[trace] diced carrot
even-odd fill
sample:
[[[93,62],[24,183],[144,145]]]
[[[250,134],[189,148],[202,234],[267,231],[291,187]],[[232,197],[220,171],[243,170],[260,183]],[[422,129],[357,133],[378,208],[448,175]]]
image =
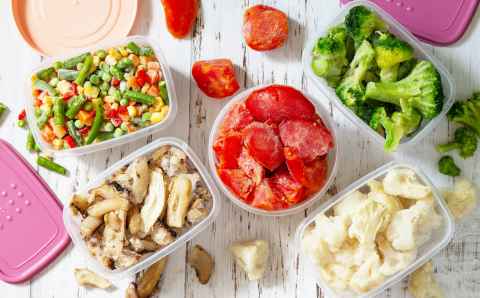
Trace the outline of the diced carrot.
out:
[[[84,110],[80,110],[77,115],[76,114],[78,120],[85,125],[91,126],[95,115],[95,111],[92,111],[88,112]]]
[[[49,125],[45,125],[41,132],[42,137],[43,137],[46,142],[50,143],[55,139],[55,135],[52,129]]]

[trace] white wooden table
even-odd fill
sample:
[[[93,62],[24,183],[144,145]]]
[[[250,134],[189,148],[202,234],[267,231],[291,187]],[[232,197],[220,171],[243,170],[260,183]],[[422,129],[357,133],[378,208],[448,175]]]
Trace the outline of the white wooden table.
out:
[[[280,0],[274,1],[202,0],[201,12],[191,39],[175,40],[166,32],[160,0],[140,0],[140,10],[132,34],[149,35],[159,40],[173,71],[179,102],[179,111],[175,123],[165,132],[116,148],[84,157],[57,159],[70,170],[70,177],[64,177],[39,169],[40,173],[63,202],[75,190],[120,158],[161,135],[171,135],[186,140],[205,161],[208,135],[213,121],[225,102],[208,99],[197,88],[190,78],[191,65],[195,60],[222,57],[230,58],[237,66],[237,75],[243,89],[265,83],[286,83],[300,88],[317,97],[331,112],[339,131],[337,142],[341,152],[339,171],[332,191],[341,189],[363,175],[392,159],[401,159],[421,165],[439,187],[451,185],[452,181],[437,174],[436,165],[439,156],[434,149],[434,144],[445,141],[452,135],[453,129],[445,121],[429,136],[407,152],[393,156],[384,154],[380,145],[371,140],[337,111],[304,74],[300,62],[304,43],[331,20],[339,10],[338,0]],[[304,265],[297,257],[294,237],[297,226],[312,209],[287,218],[268,218],[252,215],[236,207],[225,198],[220,215],[214,224],[192,241],[172,255],[161,285],[160,297],[189,297],[294,298],[323,297],[312,276],[304,276]],[[0,1],[0,100],[6,103],[11,111],[0,126],[0,137],[9,141],[34,165],[34,156],[25,151],[25,132],[16,127],[16,116],[23,107],[23,93],[24,83],[30,69],[43,58],[28,48],[18,35],[9,10],[10,1]],[[449,298],[480,297],[480,211],[473,215],[459,224],[454,241],[434,259],[438,277]],[[113,292],[85,289],[77,286],[72,271],[74,267],[83,266],[85,260],[76,248],[70,247],[56,262],[30,282],[19,285],[12,285],[0,282],[0,298],[93,297],[122,297],[129,280],[114,281],[116,288]],[[243,9],[258,2],[273,5],[288,13],[290,20],[290,33],[288,42],[284,47],[271,53],[263,54],[247,49],[240,34]],[[479,85],[479,66],[480,30],[477,17],[463,40],[448,48],[435,48],[427,46],[447,67],[456,79],[458,98],[465,98]],[[267,276],[259,282],[249,282],[233,261],[226,249],[230,242],[250,238],[265,238],[273,245]],[[216,262],[215,273],[209,284],[204,286],[197,282],[195,274],[184,262],[190,245],[200,244],[213,254]],[[475,158],[459,162],[466,176],[480,185],[480,153]],[[383,297],[406,297],[405,282],[387,291]]]

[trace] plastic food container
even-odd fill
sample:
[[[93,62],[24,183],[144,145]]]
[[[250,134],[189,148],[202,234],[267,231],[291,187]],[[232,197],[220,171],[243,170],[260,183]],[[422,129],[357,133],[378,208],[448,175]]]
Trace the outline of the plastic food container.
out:
[[[27,117],[31,130],[36,142],[40,147],[42,151],[59,156],[75,156],[87,154],[121,145],[161,130],[169,126],[173,121],[177,112],[177,100],[175,88],[170,70],[165,58],[157,43],[153,40],[147,37],[141,36],[131,36],[114,42],[103,44],[90,48],[83,49],[67,56],[54,57],[45,59],[43,63],[31,71],[25,83],[25,104]],[[146,127],[120,137],[97,143],[77,147],[70,149],[56,150],[42,138],[35,119],[32,92],[31,76],[40,70],[49,67],[56,61],[62,61],[86,52],[94,52],[94,51],[127,44],[130,40],[142,45],[150,45],[154,51],[159,62],[166,82],[169,99],[169,110],[165,119],[161,122]]]
[[[364,298],[376,296],[400,281],[428,261],[449,243],[454,234],[454,220],[438,190],[419,168],[408,164],[395,162],[391,162],[379,168],[358,180],[333,197],[316,210],[311,213],[300,225],[296,234],[296,243],[302,262],[307,264],[307,272],[317,278],[318,282],[327,297],[356,298]],[[326,283],[316,269],[314,264],[310,260],[309,256],[304,254],[301,247],[301,242],[306,228],[313,223],[316,216],[321,213],[325,213],[345,198],[345,196],[354,191],[367,187],[367,182],[373,179],[381,179],[391,170],[398,168],[408,168],[414,170],[421,182],[426,185],[431,187],[433,196],[436,204],[436,210],[443,220],[442,226],[432,231],[432,236],[429,241],[418,248],[418,254],[416,260],[404,269],[389,277],[378,287],[365,294],[357,294],[353,292],[337,292]]]
[[[91,189],[100,185],[116,171],[130,163],[137,158],[151,154],[160,147],[166,145],[171,145],[185,152],[190,162],[198,172],[212,197],[211,209],[209,215],[204,219],[196,224],[170,244],[146,257],[134,265],[124,269],[109,270],[100,264],[89,252],[85,243],[80,234],[79,224],[72,215],[69,207],[70,199],[63,210],[63,218],[65,227],[73,242],[85,255],[95,271],[114,279],[127,277],[129,275],[134,274],[148,267],[160,259],[170,254],[179,248],[209,226],[219,214],[220,208],[220,195],[215,184],[200,160],[189,146],[181,140],[174,138],[168,137],[166,138],[160,138],[153,142],[137,150],[116,163],[100,174],[86,185],[77,191],[78,194],[86,194]]]
[[[416,143],[432,131],[442,120],[455,101],[455,83],[451,75],[442,63],[436,58],[429,54],[417,38],[412,35],[406,28],[399,23],[391,16],[377,5],[369,1],[360,0],[358,1],[353,1],[342,8],[342,10],[327,27],[314,33],[313,37],[307,44],[302,58],[304,70],[317,87],[322,91],[337,108],[343,112],[348,119],[368,133],[372,138],[383,145],[386,139],[371,128],[351,110],[345,106],[337,96],[334,89],[330,87],[324,79],[314,74],[311,67],[312,55],[312,50],[318,38],[325,35],[329,29],[343,22],[350,9],[357,6],[364,6],[375,12],[389,26],[389,30],[401,39],[407,42],[415,49],[415,57],[432,62],[437,69],[441,77],[444,95],[444,105],[440,115],[429,121],[423,121],[421,127],[413,134],[402,139],[397,151],[408,145]]]
[[[218,174],[216,167],[217,162],[215,154],[213,150],[213,145],[217,137],[219,128],[227,112],[236,104],[246,99],[253,91],[270,86],[271,85],[263,85],[248,89],[238,94],[229,101],[223,108],[215,120],[209,137],[208,150],[208,157],[210,169],[214,177],[220,188],[233,203],[245,210],[255,214],[269,216],[285,216],[293,214],[305,209],[322,198],[325,193],[329,188],[335,177],[337,169],[337,161],[339,153],[337,144],[335,127],[332,123],[332,120],[327,110],[310,96],[301,91],[316,107],[316,111],[320,116],[324,124],[330,131],[334,140],[334,148],[328,153],[328,172],[325,184],[319,191],[302,202],[284,210],[270,211],[256,208],[246,203],[239,198],[223,183]]]

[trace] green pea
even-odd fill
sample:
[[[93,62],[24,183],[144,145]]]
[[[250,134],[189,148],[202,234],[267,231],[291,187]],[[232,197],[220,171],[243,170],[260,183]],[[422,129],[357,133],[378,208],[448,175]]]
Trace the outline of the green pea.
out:
[[[42,113],[42,110],[40,108],[36,108],[34,112],[36,118],[40,117]]]
[[[84,124],[79,120],[75,120],[74,125],[75,127],[79,129],[84,127]]]
[[[129,101],[128,99],[124,98],[123,97],[120,101],[120,105],[124,106],[128,105]]]
[[[92,110],[94,109],[92,108],[94,108],[92,103],[90,102],[86,102],[83,107],[84,110],[88,112]]]
[[[114,135],[115,138],[122,136],[124,133],[124,131],[120,128],[116,128],[113,135]]]
[[[110,122],[108,122],[104,124],[103,130],[107,132],[111,132],[115,130],[115,129],[114,125]]]
[[[85,88],[91,88],[92,87],[92,83],[90,81],[86,81],[83,86]]]
[[[152,114],[149,112],[147,112],[143,114],[142,117],[142,121],[149,121],[151,118]]]
[[[90,76],[90,80],[89,78],[90,82],[94,85],[98,85],[97,86],[99,85],[101,80],[99,76],[97,75],[94,75]]]
[[[101,49],[102,50],[98,50],[95,54],[97,56],[101,59],[105,59],[106,55],[107,57],[107,52],[105,50]]]
[[[105,70],[102,75],[102,80],[105,82],[110,82],[112,78],[112,77],[109,72],[105,72]]]
[[[24,120],[18,120],[17,123],[18,127],[23,128],[26,126],[26,121]]]
[[[123,73],[118,67],[114,66],[112,68],[111,66],[110,72],[113,76],[119,80],[122,80],[124,75],[123,74]]]
[[[122,122],[120,126],[121,129],[126,132],[128,131],[128,126],[126,122]]]
[[[108,82],[104,81],[100,86],[101,91],[106,92],[109,90],[110,86],[110,84]]]
[[[63,68],[63,62],[59,61],[55,61],[57,62],[54,62],[53,66],[55,69],[56,70]]]

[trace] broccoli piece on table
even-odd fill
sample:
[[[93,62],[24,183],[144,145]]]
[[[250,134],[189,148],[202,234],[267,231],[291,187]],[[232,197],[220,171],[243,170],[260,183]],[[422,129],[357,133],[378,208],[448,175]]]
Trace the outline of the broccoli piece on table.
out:
[[[460,176],[461,172],[461,170],[455,163],[452,157],[447,155],[448,156],[444,156],[439,160],[438,165],[439,172],[445,175],[455,177]]]
[[[475,93],[472,98],[466,101],[462,101],[454,103],[454,104],[448,113],[448,118],[449,120],[457,123],[462,124],[471,128],[480,136],[480,93]]]
[[[377,30],[385,31],[387,28],[386,24],[373,12],[363,6],[356,6],[350,10],[348,14],[345,18],[345,25],[347,32],[353,39],[355,43],[356,48],[360,47],[363,41],[369,38],[373,32]]]
[[[317,75],[326,79],[330,86],[335,87],[337,86],[348,66],[346,43],[346,37],[347,39],[345,28],[341,27],[336,27],[329,31],[327,36],[319,38],[312,52],[313,57],[311,66],[314,73]]]
[[[411,59],[401,63],[400,64],[398,68],[398,71],[397,80],[401,80],[408,76],[411,72],[417,63],[418,62],[417,59],[413,58]]]
[[[336,92],[338,96],[345,105],[355,111],[358,105],[362,105],[364,103],[365,87],[363,82],[365,79],[368,71],[375,57],[375,53],[371,45],[368,41],[364,41],[356,53],[350,65],[349,69],[338,87],[337,86]]]
[[[380,69],[380,75],[381,81],[390,82],[397,81],[400,63],[413,59],[414,50],[409,44],[401,40],[390,34],[379,32],[373,43],[376,55],[376,62]]]
[[[472,129],[467,127],[462,127],[455,130],[455,135],[454,142],[439,145],[436,147],[437,151],[441,153],[445,153],[455,149],[459,150],[460,156],[465,159],[473,156],[477,148],[478,142],[477,136],[476,132]]]
[[[432,119],[440,113],[443,106],[443,93],[440,75],[433,65],[433,64],[427,61],[420,61],[414,68],[410,74],[405,78],[397,82],[369,82],[366,87],[365,98],[390,103],[400,106],[400,100],[405,99],[427,119]]]

